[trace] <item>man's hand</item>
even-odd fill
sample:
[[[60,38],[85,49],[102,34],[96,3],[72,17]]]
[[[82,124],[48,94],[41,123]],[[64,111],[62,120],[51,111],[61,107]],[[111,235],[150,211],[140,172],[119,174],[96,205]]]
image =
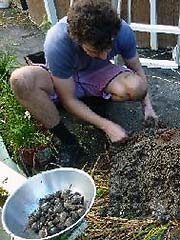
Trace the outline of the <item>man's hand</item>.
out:
[[[142,105],[144,113],[144,126],[147,127],[157,127],[158,125],[158,118],[152,106],[149,96],[149,94],[147,94],[142,102]]]
[[[154,120],[157,124],[158,120],[158,117],[155,112],[152,106],[149,96],[149,94],[147,94],[144,99],[143,98],[142,104],[144,115],[144,120],[145,122],[149,120],[150,119],[154,119]]]
[[[153,108],[152,109],[152,105],[148,105],[144,104],[146,105],[142,104],[144,105],[144,110],[143,108],[144,112],[144,119],[145,121],[150,118],[152,118],[158,120],[158,117],[155,112]]]
[[[112,143],[119,142],[124,142],[128,137],[127,133],[126,133],[125,129],[124,129],[119,125],[110,121],[109,120],[107,127],[104,129],[103,129],[106,134],[109,138]]]
[[[158,124],[158,118],[152,106],[148,92],[147,94],[143,100],[142,101],[142,105],[144,116],[145,125],[149,125],[149,122],[154,122],[154,126],[157,126]],[[147,78],[145,74],[139,59],[138,54],[133,58],[131,59],[125,59],[125,62],[128,67],[134,71],[143,79],[147,82]]]
[[[125,131],[122,127],[115,123],[111,121],[100,116],[94,112],[86,105],[81,101],[76,98],[74,94],[74,88],[75,90],[74,81],[71,79],[61,79],[54,77],[53,78],[54,85],[59,96],[62,104],[67,110],[68,111],[77,117],[94,125],[98,128],[105,132],[105,133],[109,138],[111,142],[117,142],[122,141],[127,138],[127,135]]]

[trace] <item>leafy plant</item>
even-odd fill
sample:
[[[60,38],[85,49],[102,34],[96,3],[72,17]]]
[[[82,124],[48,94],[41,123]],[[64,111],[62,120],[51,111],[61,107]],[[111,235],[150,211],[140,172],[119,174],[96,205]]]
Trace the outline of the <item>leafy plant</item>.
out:
[[[14,55],[8,53],[8,52],[0,50],[0,78],[1,80],[6,77],[7,77],[7,75],[12,67],[13,66],[15,65],[16,61],[16,59]]]
[[[42,31],[46,33],[51,27],[52,25],[50,21],[49,22],[48,18],[46,14],[43,18],[43,20],[41,24],[39,26]]]
[[[145,240],[161,240],[169,226],[170,226],[170,223],[168,223],[163,225],[157,226],[155,225],[157,224],[152,224],[148,225],[145,229],[142,230],[132,238],[129,240],[136,240],[140,239]]]
[[[98,188],[96,193],[96,197],[99,198],[103,197],[106,193],[107,195],[107,189],[99,188]]]
[[[10,85],[8,81],[9,73],[10,71],[16,63],[14,56],[7,52],[2,52],[1,50],[0,55],[0,102],[0,133],[4,140],[6,145],[11,149],[13,155],[15,156],[20,148],[30,148],[35,147],[40,144],[45,144],[49,141],[49,137],[45,135],[36,127],[36,123],[32,119],[28,112],[19,104],[12,91]]]

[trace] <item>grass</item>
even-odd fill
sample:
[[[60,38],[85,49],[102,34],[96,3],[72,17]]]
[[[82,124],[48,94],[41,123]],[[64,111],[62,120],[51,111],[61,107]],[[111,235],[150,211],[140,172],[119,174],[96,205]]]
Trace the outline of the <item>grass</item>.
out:
[[[40,29],[45,33],[50,29],[52,25],[51,22],[50,23],[47,17],[47,16],[46,14],[43,18],[43,20],[41,24],[39,26]]]
[[[15,56],[7,52],[0,51],[0,110],[1,108],[0,115],[0,133],[6,145],[11,152],[11,154],[15,159],[17,155],[19,149],[24,148],[32,148],[42,144],[46,144],[50,141],[49,136],[41,132],[36,126],[36,122],[32,120],[31,116],[28,113],[18,102],[14,95],[12,91],[8,80],[10,71],[13,69],[16,64],[16,60]]]

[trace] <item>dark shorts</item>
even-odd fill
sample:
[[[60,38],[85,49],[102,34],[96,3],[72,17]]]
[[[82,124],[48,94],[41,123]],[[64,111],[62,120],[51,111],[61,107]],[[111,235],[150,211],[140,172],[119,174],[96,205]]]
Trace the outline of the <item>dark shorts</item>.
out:
[[[93,96],[100,97],[104,97],[102,98],[107,99],[111,98],[111,94],[107,93],[106,93],[105,89],[110,82],[117,76],[122,73],[126,72],[130,72],[132,71],[125,66],[116,65],[109,62],[106,66],[99,69],[93,72],[88,70],[84,71],[80,71],[76,73],[72,76],[75,82],[75,93],[78,98]],[[57,96],[55,92],[54,95],[50,96],[51,100],[57,100]]]
[[[75,81],[76,85],[76,96],[78,97],[91,96],[95,96],[99,97],[108,98],[110,97],[110,94],[106,93],[105,90],[107,86],[115,77],[124,72],[130,72],[131,70],[124,66],[117,65],[110,63],[104,67],[97,70],[93,72],[87,71],[81,71],[75,74],[73,77]]]

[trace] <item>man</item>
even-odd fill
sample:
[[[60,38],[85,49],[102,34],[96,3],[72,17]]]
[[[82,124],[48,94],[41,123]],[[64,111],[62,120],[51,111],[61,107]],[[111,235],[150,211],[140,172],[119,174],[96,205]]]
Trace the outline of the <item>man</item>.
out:
[[[29,112],[54,134],[59,137],[63,144],[71,149],[78,145],[76,137],[70,133],[63,123],[56,107],[53,101],[58,99],[68,112],[81,119],[94,125],[105,133],[112,143],[122,141],[128,137],[126,131],[119,125],[95,113],[85,104],[80,99],[86,96],[96,96],[117,101],[124,101],[128,100],[135,101],[141,101],[145,120],[151,117],[155,119],[156,115],[152,107],[147,90],[147,81],[136,51],[136,44],[133,32],[126,22],[118,18],[117,14],[111,7],[109,1],[103,0],[78,0],[70,9],[67,16],[62,19],[48,31],[45,42],[44,48],[47,65],[47,69],[40,66],[28,66],[15,70],[12,74],[11,79],[11,85],[15,93],[21,104],[27,108]],[[126,66],[113,65],[110,61],[117,53],[121,55]],[[75,150],[69,151],[69,160],[71,156],[71,152],[74,156]]]

